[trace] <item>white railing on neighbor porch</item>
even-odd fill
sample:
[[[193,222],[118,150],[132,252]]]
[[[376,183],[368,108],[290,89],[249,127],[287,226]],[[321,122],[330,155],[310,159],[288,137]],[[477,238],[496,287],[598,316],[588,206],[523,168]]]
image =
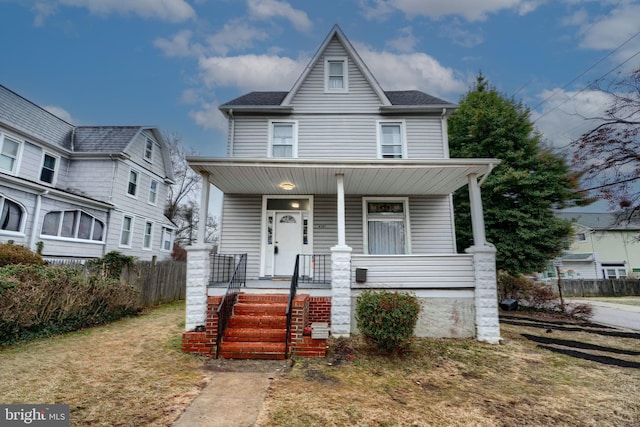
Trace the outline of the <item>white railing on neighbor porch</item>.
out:
[[[450,255],[352,255],[352,269],[351,288],[392,288],[425,289],[450,289],[475,288],[475,279],[473,265],[473,256],[464,254],[454,254]],[[357,268],[367,268],[366,282],[362,283],[356,282],[356,272]]]

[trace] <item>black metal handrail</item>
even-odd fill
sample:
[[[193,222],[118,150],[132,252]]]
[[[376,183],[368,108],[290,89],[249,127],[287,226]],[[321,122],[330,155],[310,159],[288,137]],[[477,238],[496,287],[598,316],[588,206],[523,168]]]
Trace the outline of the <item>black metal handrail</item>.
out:
[[[300,259],[301,255],[297,255],[293,274],[291,280],[290,291],[288,303],[286,311],[287,320],[286,327],[285,355],[287,358],[289,354],[289,346],[291,326],[292,312],[292,304],[295,297],[298,284],[299,271],[299,267]]]
[[[228,320],[232,313],[241,285],[246,283],[246,268],[247,254],[240,254],[239,259],[235,267],[228,283],[226,292],[220,303],[217,310],[218,324],[218,328],[216,342],[216,359],[219,355],[219,350],[223,334],[227,326]],[[229,256],[235,261],[236,255]]]
[[[300,254],[298,281],[299,283],[312,284],[326,284],[331,283],[331,261],[330,254]]]
[[[246,258],[246,254],[211,254],[211,273],[209,283],[210,286],[215,284],[222,285],[228,284],[231,280],[242,257]]]

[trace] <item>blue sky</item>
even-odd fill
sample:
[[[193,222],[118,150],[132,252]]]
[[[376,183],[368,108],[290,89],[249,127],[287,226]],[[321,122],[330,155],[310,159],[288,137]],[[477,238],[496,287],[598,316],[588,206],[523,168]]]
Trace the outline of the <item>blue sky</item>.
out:
[[[154,125],[181,136],[183,144],[203,156],[224,156],[225,121],[217,106],[251,90],[289,90],[334,24],[339,24],[385,90],[418,89],[456,103],[469,88],[479,70],[505,95],[512,95],[534,109],[532,115],[538,128],[552,145],[561,148],[593,124],[582,117],[598,116],[606,106],[607,96],[587,89],[589,83],[611,71],[611,75],[640,65],[640,0],[291,0],[0,0],[0,15],[4,18],[0,31],[0,50],[4,55],[0,71],[0,83],[76,125]]]

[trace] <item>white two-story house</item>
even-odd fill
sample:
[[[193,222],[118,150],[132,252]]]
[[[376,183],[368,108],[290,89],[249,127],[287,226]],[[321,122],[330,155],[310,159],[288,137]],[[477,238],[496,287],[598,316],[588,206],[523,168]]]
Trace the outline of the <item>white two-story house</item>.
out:
[[[73,126],[0,84],[0,242],[12,241],[29,247],[33,250],[40,248],[44,258],[95,258],[113,250],[145,260],[155,257],[161,259],[170,258],[175,227],[164,215],[169,185],[173,183],[173,174],[169,151],[158,129],[154,127],[136,126]]]
[[[228,149],[226,158],[188,158],[190,166],[223,193],[219,251],[223,254],[246,254],[246,292],[261,290],[275,293],[283,279],[291,278],[300,253],[298,291],[311,295],[311,306],[316,300],[332,308],[327,319],[333,336],[342,336],[357,331],[353,316],[355,300],[364,289],[382,289],[414,292],[421,301],[422,307],[417,335],[445,337],[476,337],[482,341],[497,342],[499,338],[495,273],[495,248],[486,242],[480,197],[481,181],[500,160],[494,159],[453,159],[448,156],[447,118],[457,106],[417,90],[384,91],[339,27],[335,25],[289,92],[252,92],[221,105],[220,110],[228,120]],[[202,325],[212,316],[207,314],[207,297],[225,294],[225,287],[216,287],[217,267],[209,261],[206,244],[190,247],[187,300],[187,331]],[[475,243],[466,254],[457,254],[451,193],[465,185],[470,185]],[[201,206],[208,206],[208,192],[204,191]]]

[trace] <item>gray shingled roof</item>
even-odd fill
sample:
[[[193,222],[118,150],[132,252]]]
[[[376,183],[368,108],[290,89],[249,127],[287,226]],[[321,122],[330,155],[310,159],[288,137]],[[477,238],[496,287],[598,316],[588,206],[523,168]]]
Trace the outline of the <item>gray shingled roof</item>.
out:
[[[629,221],[623,212],[597,213],[577,213],[563,212],[555,214],[560,218],[568,220],[574,220],[576,224],[584,226],[594,230],[636,230],[640,229],[640,223],[636,220]]]
[[[81,126],[76,128],[74,136],[74,152],[91,152],[118,153],[123,151],[132,140],[141,130],[141,126]]]
[[[221,105],[221,108],[235,106],[279,106],[289,92],[277,91],[267,91],[261,92],[255,91],[241,96]],[[413,106],[450,104],[449,102],[438,98],[417,90],[409,90],[405,91],[384,91],[392,105],[400,105]]]

